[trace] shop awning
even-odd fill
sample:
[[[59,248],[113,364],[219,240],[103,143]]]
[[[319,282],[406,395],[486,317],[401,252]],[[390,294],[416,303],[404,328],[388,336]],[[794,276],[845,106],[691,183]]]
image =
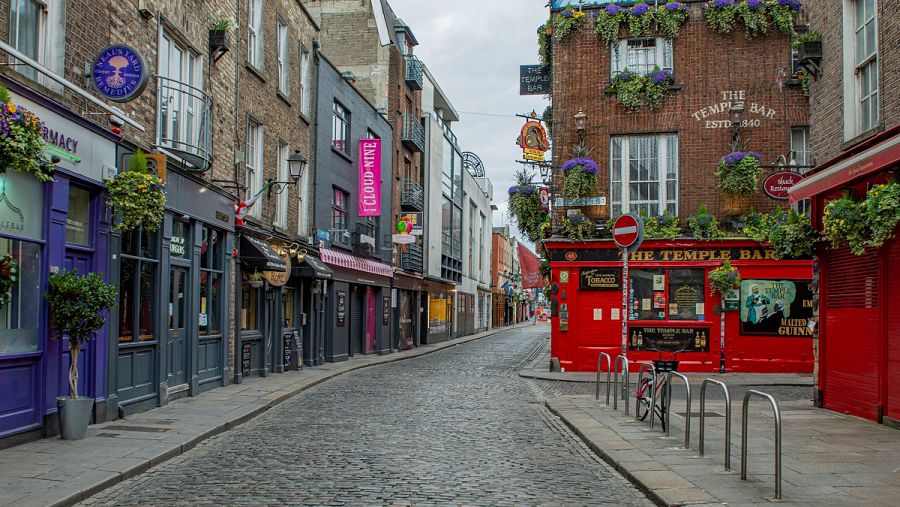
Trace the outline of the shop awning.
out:
[[[262,240],[251,236],[241,235],[240,248],[240,261],[247,266],[254,268],[259,271],[285,272],[287,268],[285,261],[271,247],[268,242]]]
[[[344,268],[373,274],[386,277],[394,277],[393,268],[389,265],[371,260],[357,257],[352,255],[337,251],[328,249],[321,249],[320,254],[321,260],[330,265]]]
[[[293,268],[293,275],[301,277],[322,279],[329,280],[333,279],[333,271],[318,258],[307,254],[303,262]]]
[[[884,170],[900,162],[900,133],[896,133],[868,149],[843,160],[831,161],[824,164],[822,170],[816,170],[794,185],[789,192],[791,204],[837,188],[858,178]]]

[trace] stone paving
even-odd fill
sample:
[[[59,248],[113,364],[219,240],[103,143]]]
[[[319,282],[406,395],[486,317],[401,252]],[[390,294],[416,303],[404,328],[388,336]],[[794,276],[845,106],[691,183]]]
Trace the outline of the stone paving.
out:
[[[530,360],[547,334],[546,326],[502,332],[493,337],[448,348],[419,358],[348,373],[313,388],[233,430],[208,440],[188,452],[85,501],[83,505],[246,505],[253,504],[332,505],[652,505],[643,494],[601,460],[544,407],[545,395],[583,392],[592,386],[522,380],[516,375],[523,362]]]

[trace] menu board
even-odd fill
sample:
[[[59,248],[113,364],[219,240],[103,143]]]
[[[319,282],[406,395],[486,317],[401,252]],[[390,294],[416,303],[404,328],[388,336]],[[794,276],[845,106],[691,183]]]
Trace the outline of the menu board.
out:
[[[242,359],[242,375],[246,377],[250,375],[252,370],[252,343],[244,343],[242,346],[242,351],[241,355]]]
[[[292,354],[293,344],[293,335],[290,333],[283,335],[284,346],[283,355],[283,365],[285,370],[290,369],[291,365]]]

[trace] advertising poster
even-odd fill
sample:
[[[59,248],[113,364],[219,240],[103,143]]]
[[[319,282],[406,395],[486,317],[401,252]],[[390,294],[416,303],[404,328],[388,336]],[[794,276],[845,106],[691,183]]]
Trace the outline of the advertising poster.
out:
[[[741,333],[745,335],[796,337],[809,337],[813,335],[808,324],[813,315],[812,293],[809,280],[742,280],[740,291],[741,308],[740,309]]]

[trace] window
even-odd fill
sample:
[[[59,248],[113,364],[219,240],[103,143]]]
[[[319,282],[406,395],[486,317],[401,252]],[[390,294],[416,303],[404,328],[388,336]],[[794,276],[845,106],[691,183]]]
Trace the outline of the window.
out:
[[[678,215],[678,136],[673,134],[642,136],[616,136],[611,139],[611,189],[612,215],[617,216],[627,212],[644,213],[648,216],[655,217],[667,210],[674,215]]]
[[[262,0],[248,0],[248,63],[256,68],[261,69],[263,65],[263,49],[262,34],[263,24],[262,20],[263,12]]]
[[[336,101],[333,105],[333,119],[332,142],[334,148],[349,155],[350,151],[350,125],[349,112]]]
[[[91,201],[90,191],[70,184],[69,188],[68,209],[66,219],[66,242],[72,244],[86,246],[90,246],[90,223]]]
[[[631,271],[631,283],[634,290],[631,312],[631,318],[635,320],[685,321],[705,321],[705,269],[636,269]]]
[[[191,232],[192,226],[186,222],[179,220],[174,220],[173,225],[169,251],[171,258],[188,259],[192,256],[191,237]]]
[[[285,96],[290,96],[290,69],[288,45],[288,27],[281,19],[277,19],[277,29],[276,27],[278,45],[277,52],[278,82],[279,91]]]
[[[217,230],[205,225],[201,230],[200,295],[199,330],[201,336],[220,335],[222,331],[223,298],[224,262],[224,235]]]
[[[409,52],[406,40],[406,34],[402,32],[396,32],[397,42],[397,46],[401,54],[405,55],[409,54]]]
[[[811,165],[811,157],[809,153],[809,127],[805,126],[801,127],[792,127],[791,132],[791,161],[797,165],[801,166],[800,170],[801,174],[809,170],[807,166]],[[795,208],[798,212],[805,213],[810,213],[810,200],[807,199],[794,204]]]
[[[246,167],[246,176],[245,185],[247,189],[247,199],[251,199],[259,193],[262,187],[263,177],[262,171],[263,165],[263,153],[262,149],[263,137],[263,127],[257,123],[249,122],[247,132]],[[257,204],[250,208],[249,215],[259,218],[262,205],[261,201]]]
[[[657,67],[663,70],[673,71],[673,61],[672,40],[663,38],[624,39],[612,47],[611,64],[611,76],[615,76],[627,69],[638,74],[648,74]]]
[[[64,73],[65,21],[65,9],[64,0],[11,0],[6,2],[9,6],[9,23],[8,40],[9,44],[30,58],[60,75]],[[29,78],[37,81],[61,93],[62,86],[37,73],[33,68],[9,56],[8,61],[13,64],[12,68]]]
[[[478,234],[478,263],[479,275],[478,277],[479,281],[486,283],[487,281],[487,271],[484,256],[484,242],[486,223],[486,217],[482,212],[480,215],[480,222]]]
[[[241,329],[245,331],[260,330],[260,320],[258,316],[259,293],[260,289],[251,285],[248,280],[250,273],[244,271],[242,274],[242,290],[241,319]]]
[[[282,294],[282,305],[283,315],[282,328],[287,329],[294,328],[296,327],[295,316],[295,290],[291,288],[285,288]]]
[[[159,67],[160,83],[160,91],[158,128],[162,145],[179,151],[198,153],[201,147],[201,137],[205,120],[205,105],[203,95],[191,89],[203,89],[203,67],[202,58],[180,44],[169,34],[163,31],[160,41]]]
[[[335,242],[346,243],[347,232],[347,206],[348,194],[337,188],[333,188],[332,217],[332,233]]]
[[[470,208],[468,226],[468,253],[467,257],[468,263],[468,274],[469,278],[476,279],[477,273],[475,262],[475,253],[478,247],[477,243],[478,239],[475,235],[475,226],[477,209],[474,202],[470,202]]]
[[[154,319],[154,293],[156,289],[156,273],[159,261],[157,251],[158,233],[150,233],[140,228],[123,233],[119,283],[119,326],[118,343],[146,342],[155,340]]]
[[[0,356],[12,354],[35,352],[39,350],[41,339],[39,320],[35,316],[39,315],[43,297],[41,289],[41,261],[40,256],[41,248],[39,244],[4,238],[0,238],[0,267],[8,269],[10,261],[15,261],[18,266],[18,278],[9,291],[10,300],[0,306]]]
[[[300,110],[303,115],[309,116],[312,96],[310,63],[311,59],[310,51],[301,44],[300,51]]]
[[[287,228],[288,206],[288,196],[290,195],[287,187],[280,193],[276,195],[276,203],[274,225],[283,229]],[[287,160],[289,156],[289,147],[286,143],[279,141],[276,155],[277,177],[276,181],[291,181],[287,165]]]
[[[849,54],[855,54],[855,72],[857,81],[859,117],[859,133],[867,131],[876,127],[879,121],[878,100],[878,74],[876,0],[856,0],[855,5],[855,52]]]

